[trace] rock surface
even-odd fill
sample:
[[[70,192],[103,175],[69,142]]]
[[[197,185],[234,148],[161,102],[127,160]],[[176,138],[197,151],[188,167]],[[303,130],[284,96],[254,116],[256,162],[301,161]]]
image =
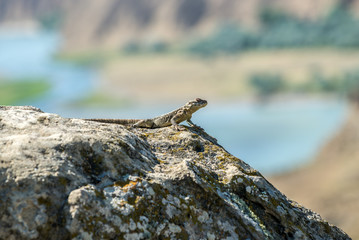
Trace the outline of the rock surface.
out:
[[[54,114],[43,113],[38,109],[30,107],[0,107],[0,239],[350,239],[342,230],[326,222],[317,214],[288,199],[276,189],[258,172],[242,161],[229,154],[211,137],[204,132],[193,128],[178,132],[171,128],[153,129],[135,129],[118,125],[105,124],[75,119],[66,119]]]

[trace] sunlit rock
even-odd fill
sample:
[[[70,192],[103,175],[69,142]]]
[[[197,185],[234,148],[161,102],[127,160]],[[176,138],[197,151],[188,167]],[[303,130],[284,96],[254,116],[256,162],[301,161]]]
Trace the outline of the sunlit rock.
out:
[[[158,129],[135,129],[118,125],[105,124],[75,119],[67,119],[54,114],[43,113],[39,109],[28,107],[0,107],[0,239],[203,239],[350,239],[342,230],[328,223],[317,214],[288,199],[268,182],[261,174],[239,159],[230,154],[218,144],[214,138],[199,130],[190,128],[183,131],[176,131],[170,127]]]

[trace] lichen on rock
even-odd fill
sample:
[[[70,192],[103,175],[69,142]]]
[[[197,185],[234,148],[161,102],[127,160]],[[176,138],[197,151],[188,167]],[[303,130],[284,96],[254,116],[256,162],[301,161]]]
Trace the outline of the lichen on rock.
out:
[[[350,239],[343,231],[325,221],[317,214],[288,199],[276,189],[257,171],[241,160],[231,155],[217,143],[215,139],[199,129],[188,128],[183,131],[176,131],[171,128],[151,129],[141,129],[112,124],[105,124],[75,119],[66,119],[54,114],[43,113],[39,109],[28,107],[0,107],[0,214],[0,239]]]

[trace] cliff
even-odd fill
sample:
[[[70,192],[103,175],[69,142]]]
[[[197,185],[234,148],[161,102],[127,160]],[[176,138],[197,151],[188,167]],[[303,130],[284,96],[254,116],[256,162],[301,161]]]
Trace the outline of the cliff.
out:
[[[352,106],[350,113],[346,122],[338,133],[322,149],[312,164],[296,171],[281,176],[273,177],[271,180],[277,187],[291,198],[318,212],[333,223],[345,230],[354,239],[359,239],[359,232],[358,228],[359,216],[359,187],[358,183],[359,175],[359,120],[359,105]]]
[[[172,1],[162,0],[109,0],[105,1],[91,0],[80,0],[76,1],[66,0],[1,0],[0,5],[0,24],[8,21],[43,20],[49,24],[53,21],[59,22],[66,41],[64,47],[68,51],[81,51],[93,48],[117,49],[129,42],[142,42],[149,43],[159,41],[174,43],[192,36],[205,35],[212,32],[215,28],[224,23],[235,22],[247,27],[258,27],[258,12],[265,6],[279,8],[301,18],[315,19],[327,14],[330,9],[338,2],[343,0],[320,0],[316,1],[306,0],[225,0],[221,1],[213,0],[176,0]],[[344,0],[350,4],[354,12],[359,13],[359,0]]]
[[[54,114],[44,113],[34,107],[0,107],[0,239],[203,239],[350,239],[343,231],[325,221],[317,214],[288,199],[268,182],[260,173],[239,159],[231,155],[217,143],[215,139],[204,132],[190,128],[184,131],[175,131],[171,128],[153,129],[135,129],[118,125],[105,124],[75,119],[66,119]]]

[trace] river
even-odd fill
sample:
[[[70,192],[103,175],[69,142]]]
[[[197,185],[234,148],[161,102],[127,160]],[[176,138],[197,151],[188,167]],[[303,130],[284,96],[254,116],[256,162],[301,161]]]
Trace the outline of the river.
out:
[[[17,30],[0,30],[0,76],[12,79],[25,79],[29,77],[39,77],[48,79],[51,85],[51,90],[42,98],[38,101],[31,103],[46,111],[55,111],[59,110],[69,102],[83,97],[93,89],[95,83],[98,78],[96,71],[88,68],[73,65],[69,63],[57,61],[53,58],[61,45],[61,39],[60,35],[52,32],[31,31]],[[60,111],[67,111],[65,109]]]
[[[251,102],[238,102],[222,104],[211,103],[205,108],[194,115],[193,121],[205,128],[208,133],[216,137],[221,145],[231,153],[245,161],[263,173],[268,175],[289,170],[306,163],[313,158],[322,145],[338,130],[345,118],[347,111],[347,106],[345,102],[315,99],[317,100],[298,100],[282,102],[273,102],[265,105],[261,105]],[[84,97],[92,91],[100,80],[95,69],[77,66],[67,63],[56,61],[53,57],[61,45],[61,38],[57,33],[41,32],[0,31],[0,75],[12,79],[21,77],[36,76],[45,77],[51,84],[51,90],[42,98],[25,104],[36,106],[47,112],[57,113],[66,117],[120,117],[133,118],[152,117],[172,110],[173,106],[156,106],[143,108],[139,106],[129,109],[76,109],[68,107],[67,103]]]

